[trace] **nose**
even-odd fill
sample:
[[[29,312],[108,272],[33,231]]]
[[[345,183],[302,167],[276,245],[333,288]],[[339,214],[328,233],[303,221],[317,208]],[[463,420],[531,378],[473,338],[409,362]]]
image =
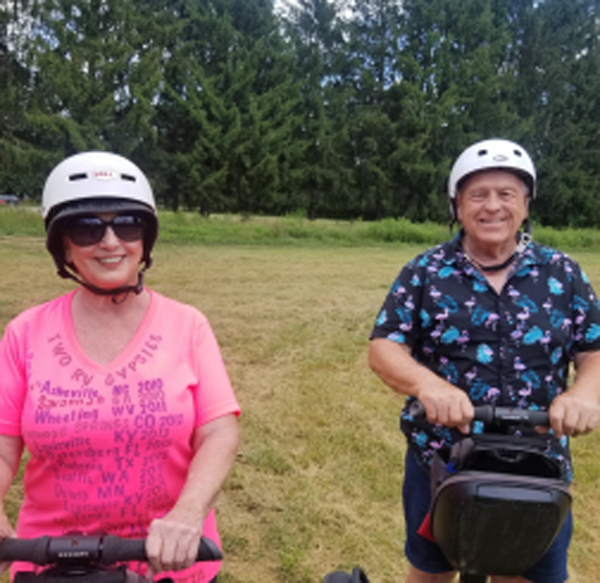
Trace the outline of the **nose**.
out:
[[[110,246],[115,246],[119,244],[119,239],[110,225],[106,225],[104,234],[100,243],[101,245]]]
[[[501,207],[502,200],[500,194],[493,190],[489,192],[485,199],[485,207],[490,210],[495,210]]]

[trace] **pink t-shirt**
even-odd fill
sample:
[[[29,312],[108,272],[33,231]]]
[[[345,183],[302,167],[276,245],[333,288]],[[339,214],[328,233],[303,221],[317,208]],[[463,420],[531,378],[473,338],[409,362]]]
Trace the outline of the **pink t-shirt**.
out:
[[[142,323],[124,352],[108,366],[99,366],[84,354],[76,338],[71,313],[73,292],[26,311],[9,323],[0,345],[0,434],[22,436],[31,456],[24,473],[24,498],[16,531],[19,537],[66,534],[72,530],[90,534],[103,532],[131,538],[145,536],[150,521],[169,512],[180,493],[192,455],[191,438],[196,427],[228,414],[240,413],[215,337],[206,318],[197,310],[151,291],[151,303]],[[211,580],[218,571],[221,564],[206,562],[172,575],[180,583],[197,583]],[[213,510],[204,524],[204,534],[220,544]],[[144,564],[132,568],[144,571]]]

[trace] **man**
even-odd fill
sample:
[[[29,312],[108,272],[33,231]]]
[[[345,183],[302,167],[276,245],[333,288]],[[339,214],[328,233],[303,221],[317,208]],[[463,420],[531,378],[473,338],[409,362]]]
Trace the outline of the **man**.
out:
[[[472,144],[456,159],[448,183],[451,213],[462,226],[458,236],[419,255],[403,268],[386,298],[371,335],[369,363],[378,376],[395,391],[408,396],[407,405],[417,398],[424,405],[427,421],[414,420],[404,408],[401,424],[408,442],[403,494],[406,524],[406,554],[411,566],[406,583],[448,583],[456,575],[436,544],[417,534],[430,505],[428,467],[436,450],[449,448],[469,427],[475,405],[487,403],[511,407],[549,410],[552,429],[566,445],[567,437],[592,432],[600,418],[600,311],[595,293],[577,263],[564,254],[533,242],[529,232],[529,206],[536,192],[536,172],[528,153],[519,145],[506,140],[493,139]],[[563,583],[567,578],[567,551],[573,526],[570,514],[550,550],[530,571],[519,577],[494,577],[493,583]],[[573,360],[577,373],[572,386],[567,390],[568,366]]]

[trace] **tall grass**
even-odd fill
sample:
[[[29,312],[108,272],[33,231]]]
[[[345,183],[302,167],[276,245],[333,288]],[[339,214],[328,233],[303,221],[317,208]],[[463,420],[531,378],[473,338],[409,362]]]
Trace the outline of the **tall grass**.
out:
[[[404,448],[397,421],[402,401],[373,376],[366,363],[367,337],[380,304],[400,266],[429,244],[385,243],[371,233],[361,245],[357,236],[348,242],[346,231],[375,228],[367,223],[306,222],[295,217],[280,220],[221,217],[211,218],[161,214],[163,226],[147,282],[153,289],[200,308],[212,322],[243,411],[240,419],[243,441],[235,468],[216,506],[226,555],[221,583],[317,583],[330,570],[362,564],[373,583],[400,583],[408,570],[402,552],[403,528],[400,496]],[[27,233],[24,237],[0,236],[0,328],[22,309],[70,289],[72,284],[57,278],[50,258],[44,250],[42,238]],[[574,441],[576,480],[574,488],[576,528],[571,553],[571,582],[595,581],[600,553],[599,457],[600,432]],[[600,290],[600,253],[579,250],[572,255],[580,261],[595,285]],[[8,507],[14,519],[21,498],[21,482],[17,480],[8,498]],[[170,227],[170,221],[196,223],[206,230],[201,236],[185,226]],[[292,237],[288,223],[310,231],[311,237]],[[219,243],[218,228],[232,239],[248,244]],[[339,243],[328,233],[313,237],[314,229],[331,230],[343,239]],[[176,241],[175,233],[188,233],[184,242]]]
[[[187,244],[201,243],[206,245],[223,244],[306,246],[334,245],[339,246],[367,246],[398,243],[431,246],[450,237],[449,225],[430,223],[416,224],[402,218],[377,221],[341,221],[321,219],[311,221],[297,214],[277,218],[271,217],[228,215],[214,215],[206,217],[196,213],[166,211],[162,209],[159,213],[160,223],[160,239],[164,242]],[[600,249],[600,231],[589,229],[555,229],[535,225],[532,231],[536,240],[553,247],[569,250],[591,250]],[[32,207],[0,207],[0,235],[25,236],[43,236],[43,227],[39,209]]]
[[[161,238],[166,241],[212,244],[246,244],[300,246],[331,244],[345,246],[370,245],[374,244],[407,242],[432,244],[448,236],[448,227],[430,223],[419,225],[415,225],[404,219],[396,220],[388,219],[378,222],[319,220],[310,221],[297,215],[282,217],[246,217],[234,215],[219,215],[207,217],[189,213],[177,213],[162,211],[160,215],[161,229]]]
[[[42,236],[44,231],[41,215],[41,210],[36,207],[25,206],[17,207],[0,206],[0,235],[27,236]]]

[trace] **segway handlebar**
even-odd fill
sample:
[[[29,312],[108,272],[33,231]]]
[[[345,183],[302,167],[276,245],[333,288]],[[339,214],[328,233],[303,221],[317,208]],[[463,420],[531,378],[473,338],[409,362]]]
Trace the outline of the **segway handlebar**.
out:
[[[144,538],[129,539],[111,535],[96,536],[82,535],[65,536],[44,536],[30,539],[20,538],[6,538],[0,542],[0,562],[24,561],[40,565],[59,565],[92,564],[109,565],[120,562],[139,561],[143,562],[147,561]],[[223,556],[218,546],[210,538],[202,537],[198,550],[197,561],[215,561],[222,560]]]
[[[486,424],[524,424],[532,427],[539,426],[549,426],[549,413],[546,411],[505,407],[501,407],[492,405],[483,405],[479,406],[475,406],[474,421],[480,421]],[[420,401],[416,400],[410,404],[408,411],[413,417],[418,418],[426,416],[425,408]]]

